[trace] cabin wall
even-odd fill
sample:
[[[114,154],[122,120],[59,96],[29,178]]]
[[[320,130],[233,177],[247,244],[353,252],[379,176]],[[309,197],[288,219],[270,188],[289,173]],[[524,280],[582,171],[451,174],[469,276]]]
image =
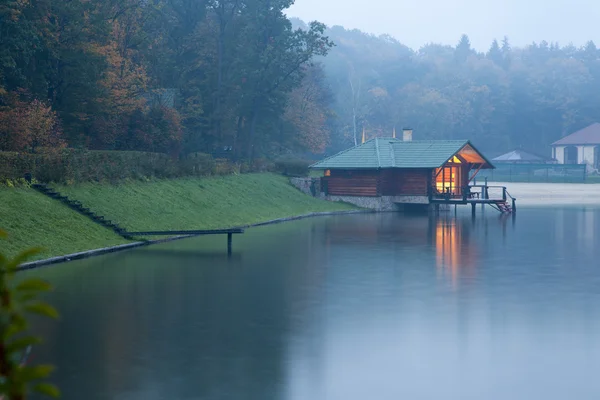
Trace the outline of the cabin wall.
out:
[[[427,196],[429,192],[429,188],[432,175],[432,169],[385,169],[381,171],[381,193],[385,196]]]
[[[335,196],[356,196],[375,197],[381,194],[379,190],[380,175],[378,170],[331,170],[331,175],[327,177],[322,177],[322,188],[327,194]]]
[[[339,196],[364,196],[368,197],[385,196],[428,196],[433,171],[430,169],[384,169],[382,170],[331,170],[330,176],[322,177],[322,188],[328,195]]]

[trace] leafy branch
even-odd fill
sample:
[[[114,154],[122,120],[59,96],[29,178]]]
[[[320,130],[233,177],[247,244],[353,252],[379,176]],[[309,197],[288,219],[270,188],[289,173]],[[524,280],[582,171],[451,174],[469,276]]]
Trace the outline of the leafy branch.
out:
[[[9,259],[0,253],[0,400],[24,400],[31,391],[55,398],[59,397],[59,390],[53,385],[45,381],[54,369],[52,365],[25,365],[21,359],[23,354],[27,353],[32,346],[41,343],[41,338],[32,335],[29,331],[28,315],[35,315],[54,319],[58,318],[58,312],[51,306],[41,301],[38,297],[43,293],[51,290],[50,284],[38,278],[31,278],[23,280],[16,280],[15,276],[20,265],[31,257],[40,252],[40,248],[34,248],[22,252],[13,259]],[[0,239],[6,239],[7,235],[4,231],[0,230]]]

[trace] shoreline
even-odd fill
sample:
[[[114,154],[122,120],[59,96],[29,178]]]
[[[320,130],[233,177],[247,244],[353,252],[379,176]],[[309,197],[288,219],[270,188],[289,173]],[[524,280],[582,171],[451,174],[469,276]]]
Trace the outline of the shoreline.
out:
[[[203,235],[182,235],[172,237],[154,240],[142,241],[84,251],[65,255],[52,257],[45,259],[33,261],[21,264],[18,269],[20,271],[30,270],[69,262],[98,256],[107,254],[120,252],[137,248],[163,243],[185,239]],[[351,214],[356,214],[379,213],[375,210],[363,209],[358,210],[329,211],[309,213],[295,216],[285,217],[249,225],[240,226],[239,228],[248,228],[259,227],[314,217]]]
[[[517,210],[521,207],[527,208],[554,207],[583,207],[595,206],[600,208],[600,185],[595,185],[572,183],[553,183],[489,182],[489,186],[505,186],[510,194],[517,199]],[[29,270],[52,265],[123,251],[145,246],[190,238],[198,235],[181,235],[162,239],[142,241],[95,249],[38,260],[22,264],[18,270]],[[350,214],[379,213],[375,210],[363,209],[349,210],[316,212],[275,219],[248,225],[237,226],[241,228],[248,228],[264,226],[313,217]]]

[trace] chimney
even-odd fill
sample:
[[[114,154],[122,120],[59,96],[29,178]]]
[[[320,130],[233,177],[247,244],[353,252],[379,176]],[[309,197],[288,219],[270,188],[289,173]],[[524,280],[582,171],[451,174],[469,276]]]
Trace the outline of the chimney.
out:
[[[412,133],[413,133],[412,129],[408,128],[404,128],[403,131],[403,141],[412,141]]]

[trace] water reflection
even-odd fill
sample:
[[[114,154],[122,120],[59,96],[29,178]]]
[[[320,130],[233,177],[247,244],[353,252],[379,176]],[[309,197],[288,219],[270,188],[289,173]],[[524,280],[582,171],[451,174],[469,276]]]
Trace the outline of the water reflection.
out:
[[[66,399],[258,399],[295,400],[431,398],[464,399],[592,399],[600,389],[595,373],[600,366],[600,245],[600,227],[598,210],[521,210],[515,221],[489,212],[472,220],[469,214],[409,217],[395,214],[361,215],[313,219],[249,230],[234,241],[234,257],[226,258],[222,239],[198,238],[31,272],[51,279],[58,289],[49,299],[61,310],[62,321],[41,326],[49,345],[36,353],[37,361],[49,360],[59,365],[56,377]]]
[[[455,289],[458,281],[459,273],[464,275],[468,278],[473,278],[475,273],[477,258],[476,248],[477,244],[471,241],[469,233],[471,227],[463,221],[452,218],[438,218],[429,223],[435,223],[435,234],[436,266],[443,276],[448,276]]]

